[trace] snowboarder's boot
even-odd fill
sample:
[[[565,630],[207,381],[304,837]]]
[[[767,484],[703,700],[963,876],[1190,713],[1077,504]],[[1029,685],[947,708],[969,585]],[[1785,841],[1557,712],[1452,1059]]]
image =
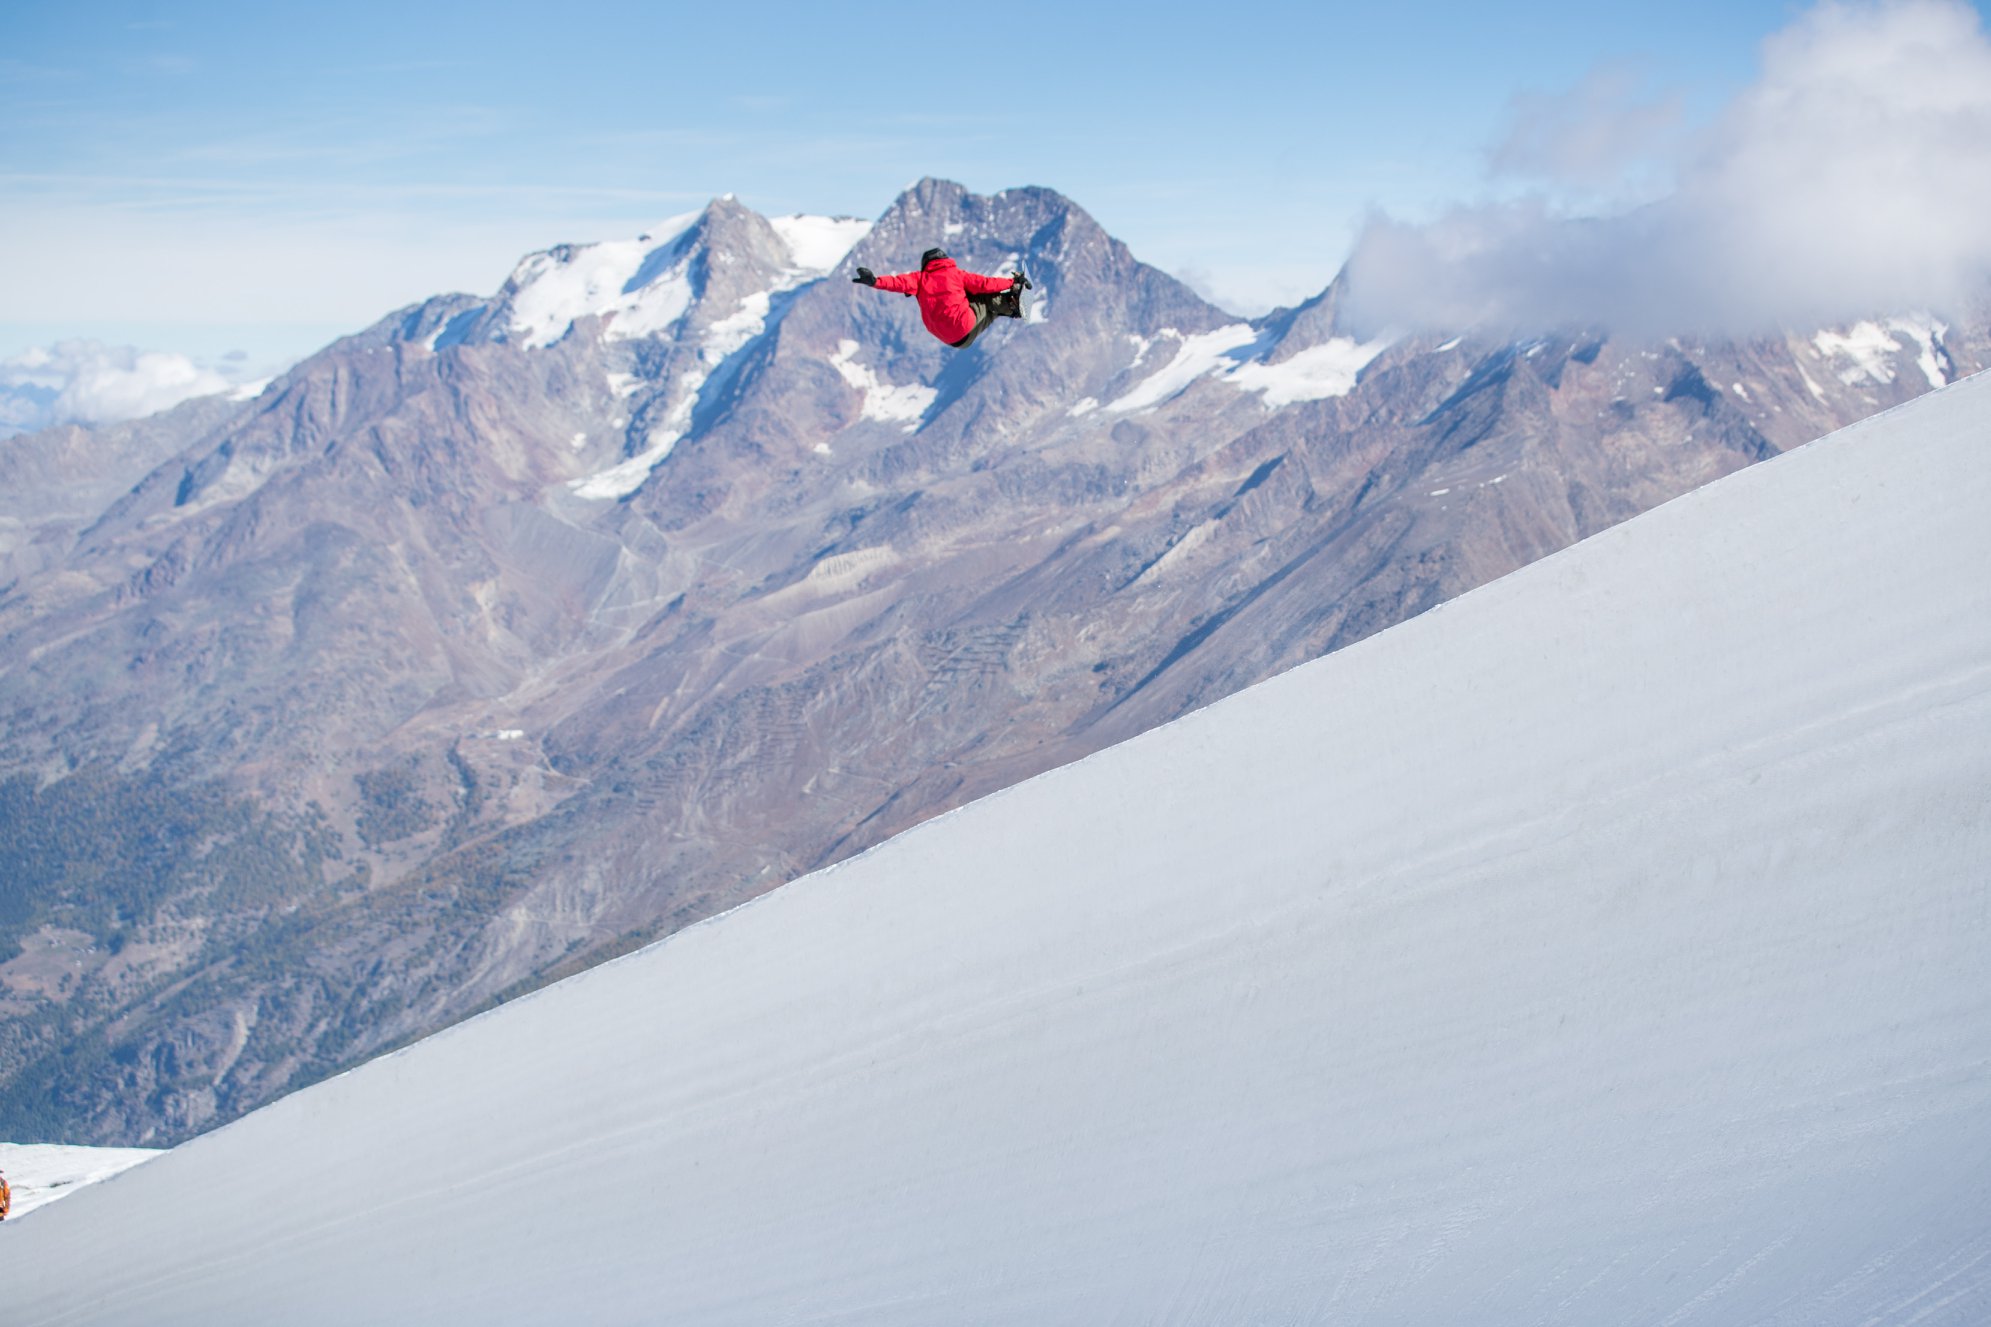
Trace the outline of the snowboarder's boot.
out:
[[[1020,266],[1011,273],[1013,285],[999,296],[995,308],[999,316],[1022,319],[1025,315],[1023,292],[1034,288],[1023,270]]]

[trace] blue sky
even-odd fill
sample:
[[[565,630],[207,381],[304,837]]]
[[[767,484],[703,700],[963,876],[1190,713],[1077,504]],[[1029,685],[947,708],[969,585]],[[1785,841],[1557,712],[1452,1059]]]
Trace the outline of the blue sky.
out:
[[[760,211],[876,214],[920,175],[948,176],[982,191],[1035,183],[1067,192],[1142,256],[1246,312],[1312,295],[1331,278],[1372,209],[1414,219],[1494,191],[1487,158],[1512,125],[1516,96],[1567,91],[1604,63],[1623,69],[1633,87],[1676,94],[1688,117],[1709,114],[1753,77],[1760,42],[1805,8],[1779,0],[1340,4],[1009,4],[990,10],[928,4],[398,4],[66,3],[14,0],[0,20],[0,356],[69,335],[212,356],[236,346],[261,359],[296,354],[431,292],[495,289],[520,253],[556,242],[627,234],[728,191]]]

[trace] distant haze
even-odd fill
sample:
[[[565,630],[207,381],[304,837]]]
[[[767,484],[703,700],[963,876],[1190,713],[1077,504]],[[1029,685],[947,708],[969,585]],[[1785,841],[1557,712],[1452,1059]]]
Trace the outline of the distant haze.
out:
[[[1903,0],[1880,4],[1826,3],[1810,10],[1765,42],[1760,76],[1702,128],[1689,130],[1676,99],[1639,96],[1633,81],[1604,70],[1564,97],[1517,101],[1511,132],[1492,157],[1498,179],[1532,185],[1534,191],[1510,201],[1458,208],[1426,225],[1379,216],[1366,229],[1349,264],[1348,311],[1356,323],[1449,329],[1470,326],[1531,331],[1554,326],[1602,326],[1634,334],[1715,333],[1737,335],[1903,309],[1953,310],[1991,281],[1991,49],[1977,11],[1958,0]]]

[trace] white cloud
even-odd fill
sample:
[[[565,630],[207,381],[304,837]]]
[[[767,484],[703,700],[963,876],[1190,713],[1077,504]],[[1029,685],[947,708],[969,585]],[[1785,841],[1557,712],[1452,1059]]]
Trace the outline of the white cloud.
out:
[[[1676,93],[1641,98],[1637,70],[1615,62],[1595,68],[1573,91],[1558,95],[1527,93],[1514,98],[1508,137],[1493,151],[1492,166],[1497,174],[1537,180],[1602,199],[1649,192],[1667,172],[1669,161],[1680,151],[1685,122],[1682,100]]]
[[[181,354],[147,351],[86,340],[69,340],[0,361],[0,436],[66,423],[104,423],[152,414],[191,398],[227,390],[234,385],[230,378]]]
[[[1557,325],[1599,325],[1636,333],[1743,333],[1783,325],[1815,325],[1908,308],[1953,309],[1991,285],[1991,49],[1976,11],[1959,0],[1828,1],[1809,10],[1764,43],[1760,76],[1702,130],[1666,148],[1675,131],[1671,101],[1636,102],[1626,81],[1597,74],[1559,103],[1543,99],[1517,105],[1516,131],[1494,157],[1495,169],[1559,186],[1561,204],[1542,196],[1455,211],[1426,226],[1378,218],[1367,228],[1349,264],[1349,313],[1357,325],[1534,330]],[[1590,216],[1573,215],[1568,201],[1613,191],[1645,196],[1641,204]]]

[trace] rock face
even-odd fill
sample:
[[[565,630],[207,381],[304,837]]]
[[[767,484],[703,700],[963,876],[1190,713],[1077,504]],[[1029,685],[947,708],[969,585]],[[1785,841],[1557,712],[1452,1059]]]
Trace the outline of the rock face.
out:
[[[439,297],[325,349],[246,403],[206,400],[122,429],[54,432],[0,443],[0,874],[19,885],[0,910],[0,1134],[123,1143],[176,1139],[514,993],[731,906],[967,800],[1092,751],[1376,631],[1691,488],[1990,363],[1983,318],[1964,328],[1904,317],[1755,343],[1637,345],[1579,331],[1515,344],[1431,337],[1360,343],[1336,323],[1337,292],[1247,323],[1133,257],[1068,199],[1033,188],[984,197],[929,179],[870,224],[758,216],[728,198],[638,241],[558,248],[527,258],[495,298]],[[927,337],[910,302],[851,285],[854,267],[903,271],[936,242],[974,271],[1026,263],[1037,285],[1030,315],[955,353]]]

